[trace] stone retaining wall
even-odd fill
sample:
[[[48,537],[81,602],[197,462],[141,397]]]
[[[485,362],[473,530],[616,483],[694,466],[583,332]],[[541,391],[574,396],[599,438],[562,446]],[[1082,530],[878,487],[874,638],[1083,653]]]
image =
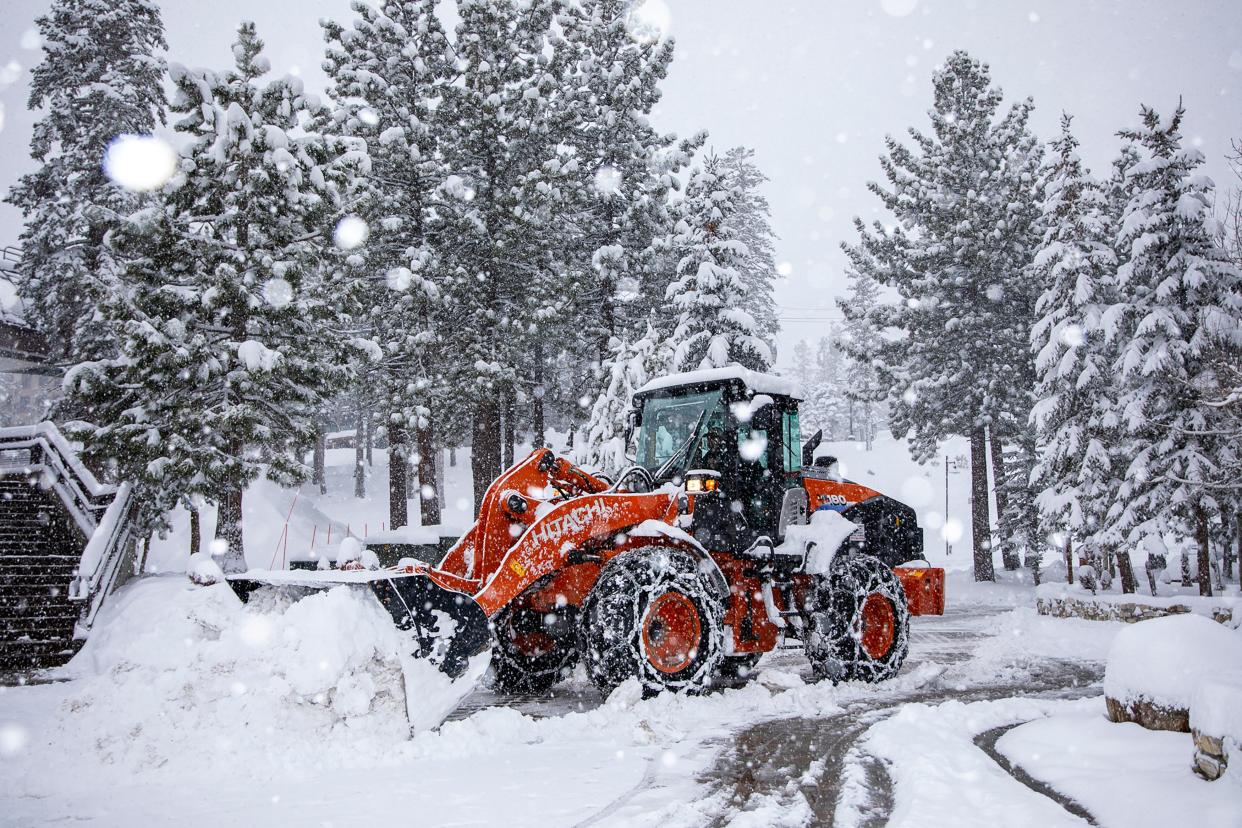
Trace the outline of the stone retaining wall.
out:
[[[1039,597],[1036,602],[1037,611],[1043,615],[1068,618],[1073,617],[1091,620],[1113,620],[1131,623],[1170,615],[1191,613],[1191,608],[1183,604],[1175,604],[1168,606],[1151,606],[1138,600],[1113,602],[1070,597],[1058,598]],[[1215,607],[1210,612],[1210,617],[1219,623],[1228,624],[1233,620],[1233,610],[1226,607]]]

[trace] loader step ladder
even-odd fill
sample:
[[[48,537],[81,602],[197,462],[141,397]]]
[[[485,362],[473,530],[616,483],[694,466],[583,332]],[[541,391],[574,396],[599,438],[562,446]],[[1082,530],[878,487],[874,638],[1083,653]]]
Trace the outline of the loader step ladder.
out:
[[[133,547],[129,485],[102,485],[81,462],[54,424],[45,421],[34,425],[0,428],[0,670],[26,670],[61,665],[75,654],[88,634],[104,599],[132,571]]]

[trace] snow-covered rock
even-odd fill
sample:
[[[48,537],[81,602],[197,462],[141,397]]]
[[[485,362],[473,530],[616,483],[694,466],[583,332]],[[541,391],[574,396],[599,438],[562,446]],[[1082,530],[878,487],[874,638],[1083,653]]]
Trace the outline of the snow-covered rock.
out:
[[[1150,620],[1126,628],[1117,635],[1110,651],[1103,685],[1113,721],[1138,721],[1148,728],[1189,730],[1189,712],[1194,695],[1205,682],[1222,671],[1242,671],[1242,634],[1200,616],[1185,614]]]

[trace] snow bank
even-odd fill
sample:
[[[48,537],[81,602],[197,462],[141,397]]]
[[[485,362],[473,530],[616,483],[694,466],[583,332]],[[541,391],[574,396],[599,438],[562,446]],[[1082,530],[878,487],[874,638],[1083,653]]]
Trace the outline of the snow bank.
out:
[[[193,587],[183,575],[143,579],[120,592],[80,654],[64,670],[76,679],[56,721],[32,751],[47,750],[31,764],[37,774],[53,769],[48,778],[71,778],[74,762],[94,762],[105,777],[123,779],[132,774],[172,773],[219,762],[243,761],[248,771],[263,777],[293,762],[350,766],[361,743],[369,750],[382,750],[408,739],[402,657],[411,647],[366,587],[341,586],[296,600],[280,591],[260,591],[244,606],[225,584]],[[335,752],[333,734],[350,732],[353,747]],[[74,758],[63,749],[71,743],[88,756]],[[431,686],[415,689],[415,695],[434,695],[440,688]]]
[[[1225,671],[1242,671],[1242,634],[1198,615],[1177,615],[1145,621],[1130,626],[1118,633],[1109,652],[1104,684],[1105,695],[1126,705],[1144,700],[1166,708],[1186,710],[1196,690],[1205,680]]]
[[[1192,741],[1188,734],[1165,731],[1149,731],[1133,723],[1113,724],[1100,715],[1098,697],[1081,713],[1067,706],[1064,713],[1024,724],[1002,735],[995,748],[1005,757],[1031,775],[1082,805],[1101,825],[1131,828],[1166,828],[1189,825],[1199,828],[1237,828],[1242,814],[1242,787],[1224,781],[1209,783],[1198,778],[1191,769]]]
[[[1242,747],[1242,672],[1232,672],[1218,677],[1206,680],[1195,690],[1190,702],[1190,724],[1192,728],[1215,738],[1231,738],[1235,744]]]

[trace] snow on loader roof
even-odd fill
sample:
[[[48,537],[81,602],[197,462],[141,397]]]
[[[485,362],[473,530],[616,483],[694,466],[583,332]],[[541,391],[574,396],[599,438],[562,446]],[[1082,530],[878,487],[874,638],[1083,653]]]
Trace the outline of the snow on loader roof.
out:
[[[754,393],[764,393],[791,397],[801,400],[805,398],[798,382],[789,378],[749,370],[739,365],[735,364],[722,368],[706,369],[662,376],[651,380],[639,389],[635,394],[642,394],[687,385],[738,380]]]

